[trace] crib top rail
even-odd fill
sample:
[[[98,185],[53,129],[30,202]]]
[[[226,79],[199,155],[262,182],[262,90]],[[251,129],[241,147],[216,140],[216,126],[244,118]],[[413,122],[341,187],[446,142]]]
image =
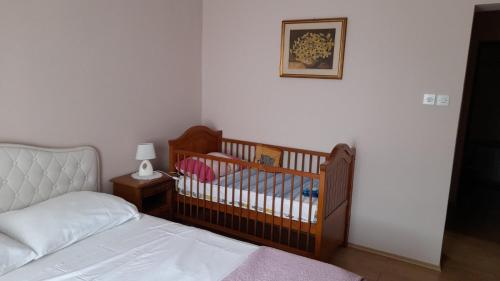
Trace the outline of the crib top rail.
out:
[[[316,155],[322,157],[327,157],[331,154],[325,152],[321,152],[317,151],[290,147],[274,145],[262,143],[240,140],[228,138],[222,138],[223,143],[231,143],[245,145],[255,146],[259,145],[263,145],[274,148],[277,148],[283,151],[287,151],[296,153]]]
[[[288,169],[286,168],[269,166],[254,162],[249,162],[244,160],[236,159],[224,158],[190,151],[184,150],[173,150],[174,159],[178,162],[190,157],[197,157],[199,161],[203,162],[206,161],[206,164],[210,164],[211,161],[216,161],[238,165],[244,168],[253,169],[263,171],[270,173],[279,173],[292,174],[298,176],[314,179],[319,179],[319,175],[315,173],[301,171]]]

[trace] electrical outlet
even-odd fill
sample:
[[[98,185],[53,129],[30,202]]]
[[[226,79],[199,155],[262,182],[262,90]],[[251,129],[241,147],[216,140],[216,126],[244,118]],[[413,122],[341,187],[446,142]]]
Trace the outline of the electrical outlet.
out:
[[[439,106],[448,106],[449,104],[449,96],[447,95],[438,95],[436,101],[436,105]]]
[[[433,105],[435,104],[436,96],[435,94],[424,94],[423,100],[423,104],[426,105]]]

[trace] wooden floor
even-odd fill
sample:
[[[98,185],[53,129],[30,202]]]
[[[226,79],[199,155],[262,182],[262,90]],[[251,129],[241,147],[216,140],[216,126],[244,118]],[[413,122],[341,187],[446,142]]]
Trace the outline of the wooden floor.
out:
[[[332,259],[333,264],[354,272],[364,277],[369,281],[428,281],[440,280],[453,281],[487,281],[500,280],[500,244],[470,237],[454,233],[446,233],[444,243],[444,255],[442,265],[442,272],[439,272],[374,254],[351,248],[343,248],[338,251]]]

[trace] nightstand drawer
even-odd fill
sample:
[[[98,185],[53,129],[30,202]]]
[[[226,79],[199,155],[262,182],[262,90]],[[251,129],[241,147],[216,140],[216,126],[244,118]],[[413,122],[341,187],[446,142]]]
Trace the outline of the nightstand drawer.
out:
[[[167,186],[164,184],[161,185],[153,186],[146,188],[142,189],[142,197],[145,198],[149,197],[162,193],[166,192]]]

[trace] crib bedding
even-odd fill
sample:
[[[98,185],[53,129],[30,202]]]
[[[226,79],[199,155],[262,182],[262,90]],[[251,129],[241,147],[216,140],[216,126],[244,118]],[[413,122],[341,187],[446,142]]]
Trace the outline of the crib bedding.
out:
[[[142,215],[141,219],[127,222],[110,230],[92,236],[59,251],[32,262],[20,268],[0,277],[0,281],[15,281],[22,280],[26,281],[45,280],[60,281],[73,280],[77,281],[96,280],[220,280],[229,274],[245,261],[250,254],[257,250],[257,246],[225,237],[203,230],[156,218],[146,215]]]
[[[256,169],[242,169],[240,171],[227,175],[206,183],[198,182],[195,177],[183,176],[179,178],[177,186],[180,193],[187,196],[224,204],[233,205],[233,197],[234,199],[234,206],[245,208],[249,205],[251,210],[256,210],[260,212],[265,212],[270,215],[281,216],[297,221],[300,220],[304,222],[316,222],[318,198],[314,196],[310,197],[309,194],[317,194],[319,184],[319,180],[289,174],[277,173],[265,173],[261,172],[257,173]],[[273,191],[275,195],[273,214]],[[309,218],[309,212],[311,208],[311,215]],[[283,200],[283,211],[281,208]],[[227,186],[227,192],[224,190]]]

